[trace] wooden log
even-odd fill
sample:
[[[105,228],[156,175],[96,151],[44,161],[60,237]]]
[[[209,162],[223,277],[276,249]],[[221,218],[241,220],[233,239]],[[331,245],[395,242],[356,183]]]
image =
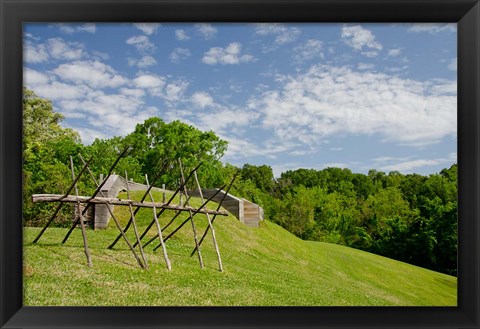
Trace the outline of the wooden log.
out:
[[[113,213],[113,212],[109,204],[108,203],[106,207],[117,227],[120,231],[121,236],[123,237],[134,255],[135,258],[139,264],[142,269],[146,269],[147,265],[142,263],[128,239],[123,231],[120,224]],[[96,180],[94,176],[88,167],[87,168],[89,173],[96,187],[100,186]],[[99,189],[99,193],[104,196],[106,195]],[[82,157],[79,154],[80,159],[84,162]]]
[[[181,213],[181,211],[177,211],[174,217],[162,228],[162,232],[166,230],[173,222]],[[154,236],[148,241],[144,244],[144,248],[145,247],[151,243],[156,239],[156,236]],[[187,202],[191,197],[190,195],[189,198],[188,197]]]
[[[81,210],[81,206],[80,202],[77,202],[78,215],[80,219],[80,223],[82,232],[82,236],[84,245],[84,251],[87,259],[87,263],[89,267],[92,267],[91,257],[89,251],[86,233],[84,221],[83,214]],[[72,181],[75,181],[75,176],[72,156],[70,156],[70,165],[71,169]],[[78,188],[76,182],[74,185],[76,196],[78,196]]]
[[[159,240],[162,246],[164,258],[168,270],[171,271],[171,265],[163,239],[162,232],[158,218],[156,214],[156,207],[153,207],[153,214],[155,222],[157,227],[158,235]],[[145,174],[145,180],[147,184],[147,185],[151,185],[149,183],[147,174]],[[152,195],[150,191],[149,194],[152,203],[154,203],[154,200]],[[139,240],[139,244],[141,247],[141,243]]]
[[[192,227],[194,240],[196,245],[200,268],[204,268],[203,260],[201,254],[200,247],[198,243],[198,239],[196,229],[194,222],[192,210],[189,211],[189,216]],[[188,193],[185,184],[185,180],[182,163],[180,157],[179,160],[178,158],[181,175],[181,179],[184,183],[183,186],[183,190],[186,198],[188,198]],[[194,174],[196,178],[196,170]],[[185,204],[188,205],[188,203]]]
[[[177,194],[178,194],[183,187],[182,183],[179,187],[167,202],[166,205],[169,205],[176,195]],[[144,239],[143,238],[154,224],[154,218],[144,231],[140,237],[140,239]],[[185,184],[186,184],[193,174],[193,171],[198,169],[203,163],[202,161],[201,163],[194,168],[184,183]],[[157,217],[160,217],[163,212],[168,208],[164,207],[160,207],[162,208],[160,212],[158,214],[157,212]]]
[[[35,194],[31,196],[34,203],[43,202],[74,202],[99,204],[120,205],[126,206],[131,205],[137,207],[153,208],[153,207],[179,211],[194,211],[200,213],[206,213],[216,215],[228,216],[228,213],[224,211],[220,211],[196,208],[189,206],[183,206],[172,204],[157,202],[141,202],[133,200],[125,199],[98,197],[93,198],[84,196],[78,196],[70,195],[66,196],[58,194]]]
[[[217,242],[215,233],[209,214],[205,214],[206,217],[208,222],[209,227],[212,233],[213,240],[214,246],[216,252],[219,265],[219,271],[223,273],[223,266],[219,249]],[[194,176],[197,187],[199,191],[202,202],[204,201],[204,197],[203,196],[201,187],[198,178],[197,174],[195,171]]]
[[[168,166],[168,162],[165,162],[161,170],[157,172],[152,181],[152,185],[151,186],[147,188],[147,190],[144,194],[141,199],[142,203],[146,198],[148,194],[148,193],[153,186],[154,182],[164,173]],[[108,247],[108,249],[112,249],[119,240],[121,238],[121,234],[119,234],[116,238]],[[130,226],[132,221],[132,216],[127,223],[126,227],[125,225],[124,234],[128,230]],[[140,207],[137,207],[134,212],[135,216],[140,209]],[[135,243],[134,246],[135,247],[138,243]],[[160,162],[162,160],[159,160],[159,164]],[[141,235],[140,239],[143,237]],[[127,184],[128,186],[128,181]]]
[[[144,253],[142,246],[140,242],[139,236],[135,220],[135,216],[132,205],[130,203],[129,207],[130,213],[130,218],[132,225],[134,229],[134,233],[137,241],[139,244],[139,249],[141,253],[142,259],[146,269],[148,269],[148,266],[145,254]],[[127,189],[127,198],[130,199],[130,191],[128,181],[128,175],[126,169],[125,172],[125,179],[127,182],[126,191]],[[127,228],[124,228],[124,233],[126,232]]]
[[[219,203],[217,209],[217,211],[219,211],[221,207],[223,202],[228,194],[238,174],[239,174],[240,170],[237,170],[237,171],[233,177],[228,187],[223,196],[223,197]],[[199,243],[201,245],[208,232],[209,228],[210,227],[207,227]],[[215,221],[216,217],[216,215],[215,214],[211,222],[213,223]],[[194,249],[191,254],[192,257],[196,250]]]
[[[97,188],[93,194],[92,194],[91,198],[94,198],[101,189],[101,188],[106,182],[110,176],[115,167],[123,156],[129,151],[131,147],[127,146],[121,154],[119,155],[110,168],[107,176],[101,184],[97,186]],[[75,227],[78,223],[78,221],[75,221],[75,222],[67,233],[62,242],[63,243],[65,243],[68,239],[71,233]],[[91,203],[87,203],[87,205],[84,209],[82,213],[82,215],[84,215],[88,209]]]
[[[166,241],[172,236],[180,229],[185,225],[185,223],[189,221],[189,218],[187,218],[184,222],[183,221],[179,227],[178,227],[165,238],[164,241]],[[193,214],[193,216],[200,212],[205,205],[212,200],[212,199],[216,194],[214,196],[208,199],[198,208],[197,208]],[[153,249],[156,250],[161,246],[159,244],[158,246]],[[218,190],[217,193],[222,189],[226,186],[222,186],[221,189]],[[211,211],[209,211],[210,214],[214,213]],[[227,215],[228,215],[228,213],[222,212],[223,213]],[[218,214],[214,214],[215,217]],[[219,212],[217,211],[219,210],[215,211],[214,212]]]

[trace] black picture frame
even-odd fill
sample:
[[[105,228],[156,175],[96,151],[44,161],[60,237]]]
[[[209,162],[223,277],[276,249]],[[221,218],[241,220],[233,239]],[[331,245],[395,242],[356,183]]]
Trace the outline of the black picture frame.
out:
[[[480,136],[480,5],[478,0],[245,0],[70,0],[0,0],[1,48],[0,87],[0,263],[0,328],[106,328],[219,327],[224,328],[257,327],[288,328],[292,327],[341,328],[377,327],[381,328],[420,327],[445,328],[479,328],[479,274]],[[29,22],[458,22],[458,134],[459,204],[458,307],[142,307],[22,307],[22,177],[21,173],[22,151],[22,24]]]

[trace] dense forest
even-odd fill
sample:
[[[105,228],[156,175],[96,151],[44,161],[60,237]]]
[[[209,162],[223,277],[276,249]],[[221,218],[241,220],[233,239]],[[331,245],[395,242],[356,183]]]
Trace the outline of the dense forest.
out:
[[[117,156],[129,146],[129,151],[120,161],[114,170],[121,175],[126,171],[136,182],[144,182],[145,174],[153,178],[160,170],[163,174],[152,183],[158,186],[165,183],[168,189],[176,189],[179,183],[179,169],[176,161],[180,158],[187,169],[202,163],[198,171],[200,182],[203,187],[219,187],[229,182],[237,174],[232,193],[257,203],[265,209],[265,218],[278,224],[302,239],[342,244],[445,273],[457,275],[457,164],[429,176],[393,172],[386,173],[372,169],[367,174],[355,173],[348,169],[328,168],[322,170],[300,169],[285,172],[275,178],[270,166],[245,164],[241,168],[220,161],[229,144],[211,132],[203,132],[178,120],[168,123],[157,117],[153,117],[136,126],[132,133],[103,140],[97,139],[90,145],[83,145],[77,132],[61,126],[62,115],[55,112],[50,101],[37,96],[33,91],[25,89],[23,98],[24,142],[23,149],[24,201],[23,218],[25,225],[36,226],[44,224],[52,210],[53,204],[32,204],[31,195],[35,193],[65,193],[71,183],[69,160],[73,156],[76,173],[83,167],[79,154],[86,160],[92,158],[90,169],[97,174],[106,174]],[[93,183],[86,177],[79,180],[79,189],[84,195],[95,190]],[[65,225],[71,223],[71,211],[66,207],[56,224]]]

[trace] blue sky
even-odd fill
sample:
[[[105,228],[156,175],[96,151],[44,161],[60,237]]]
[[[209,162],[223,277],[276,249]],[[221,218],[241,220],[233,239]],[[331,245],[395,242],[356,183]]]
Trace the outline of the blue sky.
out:
[[[409,173],[432,174],[457,162],[457,41],[456,24],[206,24],[175,23],[159,24],[42,24],[24,24],[24,84],[41,96],[52,100],[55,110],[66,116],[62,126],[77,129],[86,145],[95,139],[126,135],[147,118],[157,116],[168,122],[179,119],[202,130],[211,130],[230,143],[223,160],[241,167],[244,163],[271,165],[277,177],[282,171],[301,168],[341,167],[364,173],[371,169]]]

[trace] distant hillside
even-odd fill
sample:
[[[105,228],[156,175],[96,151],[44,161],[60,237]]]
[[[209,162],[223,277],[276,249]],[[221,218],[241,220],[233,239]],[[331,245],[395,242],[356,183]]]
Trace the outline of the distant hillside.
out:
[[[444,305],[455,306],[457,302],[457,278],[336,244],[303,241],[280,227],[268,221],[261,222],[260,228],[247,227],[231,216],[218,216],[214,224],[225,271],[219,273],[217,259],[210,234],[201,248],[205,269],[200,269],[197,256],[189,257],[194,245],[190,222],[166,243],[168,253],[172,266],[172,272],[167,271],[161,250],[153,251],[154,242],[145,248],[149,269],[143,271],[124,242],[120,241],[112,251],[106,248],[119,233],[111,220],[108,230],[98,231],[88,230],[88,241],[92,256],[93,268],[86,266],[80,229],[76,230],[64,246],[60,243],[68,230],[63,228],[49,228],[35,246],[31,242],[41,228],[25,228],[24,264],[25,286],[24,304],[28,306],[39,305],[93,305],[103,306],[126,305],[153,306],[176,305],[210,305],[214,306],[233,305],[310,305],[317,306],[384,305],[405,306]],[[141,232],[151,220],[151,208],[139,211],[138,222]],[[201,236],[206,226],[206,218],[200,214],[194,218]],[[115,212],[124,224],[128,219],[128,208],[116,207]],[[164,226],[171,217],[171,212],[166,216],[162,216],[161,221]],[[128,234],[130,241],[134,241],[133,229]],[[167,229],[166,235],[173,230],[174,226]],[[195,199],[194,204],[198,206],[200,201]],[[161,200],[160,194],[156,194],[156,199]],[[138,199],[141,192],[135,192]]]

